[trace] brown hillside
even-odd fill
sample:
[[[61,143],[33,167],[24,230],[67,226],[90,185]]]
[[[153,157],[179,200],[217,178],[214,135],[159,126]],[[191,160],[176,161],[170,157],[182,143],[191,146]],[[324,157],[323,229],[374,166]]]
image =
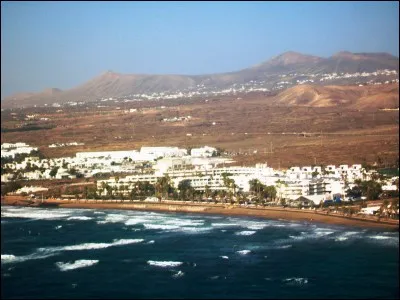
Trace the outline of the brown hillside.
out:
[[[323,86],[299,85],[286,90],[282,92],[272,99],[272,103],[276,105],[291,106],[329,107],[339,106],[347,106],[354,109],[369,109],[392,108],[399,108],[399,88],[398,84],[390,84],[388,85],[354,86]]]

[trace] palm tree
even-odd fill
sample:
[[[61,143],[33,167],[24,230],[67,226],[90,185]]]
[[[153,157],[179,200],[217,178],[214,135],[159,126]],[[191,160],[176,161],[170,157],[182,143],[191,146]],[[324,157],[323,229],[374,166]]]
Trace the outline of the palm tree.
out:
[[[158,178],[156,185],[156,189],[159,195],[160,195],[164,198],[168,198],[168,192],[171,186],[171,180],[169,176],[167,175],[162,176],[164,177]]]
[[[236,185],[234,180],[228,177],[232,175],[233,174],[226,173],[222,173],[224,187],[225,186],[228,190],[231,195],[229,196],[232,197],[232,191],[234,195],[236,195],[236,191],[237,185]]]
[[[382,204],[379,210],[379,217],[380,217],[385,214],[387,217],[388,207],[389,201],[386,199],[385,199]]]
[[[204,191],[205,193],[205,197],[208,199],[210,197],[211,191],[208,185],[205,186],[205,191]]]
[[[249,181],[250,189],[250,191],[256,193],[258,198],[261,198],[261,193],[264,189],[264,185],[257,179],[253,179]]]

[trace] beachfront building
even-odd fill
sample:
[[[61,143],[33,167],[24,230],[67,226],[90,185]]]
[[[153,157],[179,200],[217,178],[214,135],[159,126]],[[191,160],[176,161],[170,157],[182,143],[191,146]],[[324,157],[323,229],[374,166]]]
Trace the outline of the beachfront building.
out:
[[[194,169],[190,157],[166,157],[168,158],[164,158],[157,160],[157,161],[153,166],[153,167],[155,174],[161,176],[166,173],[170,171],[180,171]]]
[[[97,190],[101,192],[99,194],[103,196],[107,195],[107,187],[111,188],[112,194],[120,193],[125,196],[129,195],[130,191],[134,188],[137,182],[148,182],[154,185],[157,181],[160,176],[152,175],[130,175],[132,176],[127,176],[123,178],[112,177],[106,180],[101,180],[97,181]]]
[[[304,195],[308,195],[309,185],[309,180],[304,179],[306,180],[287,180],[277,184],[276,186],[277,190],[277,195],[279,199],[294,200]]]
[[[198,148],[192,148],[191,151],[191,156],[194,157],[212,157],[217,151],[217,149],[213,147],[205,146],[204,147]]]
[[[216,168],[209,170],[198,170],[187,167],[190,164],[185,164],[185,158],[169,158],[160,160],[164,164],[158,165],[154,174],[144,175],[132,175],[121,178],[117,181],[113,179],[105,180],[101,180],[97,182],[98,187],[102,186],[106,183],[117,190],[123,185],[127,185],[127,189],[131,190],[136,182],[142,182],[147,181],[152,184],[156,183],[158,178],[168,175],[174,187],[177,188],[180,182],[184,180],[189,180],[192,187],[196,190],[204,192],[207,188],[211,190],[225,190],[229,189],[224,184],[224,175],[228,174],[229,178],[233,179],[237,187],[236,190],[246,192],[250,191],[249,181],[253,179],[257,179],[265,185],[273,185],[282,177],[276,176],[274,170],[265,164],[257,164],[256,167],[230,167]]]
[[[119,151],[78,152],[75,157],[68,157],[48,159],[40,159],[36,157],[27,157],[21,162],[13,162],[5,164],[5,168],[10,170],[8,174],[3,174],[1,178],[3,182],[18,179],[36,180],[41,179],[52,179],[75,178],[77,174],[86,177],[92,177],[99,173],[106,173],[108,177],[113,173],[127,173],[132,175],[117,180],[113,179],[98,181],[98,187],[106,183],[116,191],[123,190],[124,195],[134,187],[134,183],[146,181],[152,184],[156,183],[158,178],[168,175],[176,189],[182,180],[189,180],[193,188],[198,191],[213,190],[225,190],[229,189],[224,184],[224,175],[233,179],[236,186],[236,191],[248,192],[250,190],[249,181],[255,179],[267,186],[275,186],[277,190],[277,197],[281,199],[294,200],[302,196],[308,196],[324,200],[333,199],[339,195],[341,199],[347,188],[351,188],[356,179],[368,180],[372,176],[372,172],[366,172],[361,165],[341,165],[337,167],[331,164],[325,168],[318,166],[295,166],[285,171],[275,170],[261,163],[252,167],[234,166],[228,166],[235,161],[228,158],[211,156],[215,148],[206,146],[201,148],[193,148],[189,157],[186,150],[175,147],[143,147],[139,150]],[[2,144],[2,149],[7,152],[17,149],[30,148],[26,143],[9,144]],[[393,190],[396,186],[391,182],[383,183],[385,190]]]
[[[130,157],[130,156],[135,154],[138,152],[135,150],[130,150],[126,151],[108,151],[88,152],[77,152],[76,155],[77,160],[78,159],[93,158],[106,158],[120,160],[126,157]]]
[[[160,157],[179,157],[186,156],[187,154],[187,150],[185,149],[181,149],[177,147],[141,147],[140,152],[140,154],[144,155],[148,155],[156,159]]]

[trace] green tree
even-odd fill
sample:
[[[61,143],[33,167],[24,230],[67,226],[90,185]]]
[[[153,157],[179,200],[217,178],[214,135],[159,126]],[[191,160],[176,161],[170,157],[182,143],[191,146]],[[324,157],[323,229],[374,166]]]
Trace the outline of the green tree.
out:
[[[205,191],[204,191],[206,199],[207,198],[209,198],[211,194],[211,191],[209,186],[207,184],[205,187]]]
[[[187,179],[180,181],[178,185],[179,197],[181,200],[193,199],[194,195],[195,192],[193,187],[191,185],[191,181]]]
[[[168,193],[171,189],[171,180],[169,176],[167,175],[157,179],[156,188],[156,192],[158,197],[168,198]]]
[[[379,199],[379,196],[382,192],[382,188],[380,183],[376,181],[372,180],[367,180],[369,181],[361,181],[360,186],[359,186],[364,196],[367,197],[367,200],[375,200]]]
[[[58,171],[59,167],[55,166],[57,167],[53,167],[49,174],[50,176],[54,178],[56,175]]]
[[[223,178],[223,183],[224,185],[227,189],[230,194],[230,198],[231,197],[233,192],[233,195],[236,195],[237,184],[236,186],[234,179],[228,177],[233,175],[229,173],[222,173],[221,175]]]
[[[249,181],[250,188],[250,192],[254,193],[255,194],[260,198],[264,187],[263,188],[263,184],[257,179],[253,179]]]

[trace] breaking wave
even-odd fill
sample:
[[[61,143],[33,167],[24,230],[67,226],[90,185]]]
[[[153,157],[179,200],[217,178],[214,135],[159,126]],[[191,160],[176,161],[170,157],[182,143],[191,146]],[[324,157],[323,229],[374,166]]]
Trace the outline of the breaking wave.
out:
[[[67,218],[67,220],[91,220],[94,218],[83,216],[74,216]]]
[[[9,210],[2,212],[2,217],[17,218],[39,219],[41,220],[46,219],[52,220],[57,219],[63,219],[70,216],[70,214],[66,212],[57,211],[51,210],[45,210],[37,208],[24,208],[17,210],[13,211]]]
[[[147,229],[153,229],[170,230],[178,229],[181,227],[174,225],[169,225],[153,224],[143,224],[143,226]]]
[[[57,262],[56,265],[61,271],[66,271],[73,270],[79,268],[88,267],[96,264],[100,261],[98,260],[76,260],[75,262],[71,263],[67,263]]]
[[[178,278],[184,276],[185,273],[181,271],[179,271],[173,275],[171,276],[174,278]]]
[[[374,236],[369,236],[369,238],[378,240],[382,240],[391,239],[391,237],[387,236],[380,235],[376,235]]]
[[[183,264],[183,262],[167,261],[156,261],[151,260],[147,261],[148,264],[154,266],[166,268],[169,267],[175,267],[179,266]]]
[[[252,235],[256,233],[256,231],[239,231],[241,232],[236,232],[235,235],[240,235],[245,236]]]
[[[108,248],[108,247],[124,245],[139,243],[145,241],[142,239],[118,239],[120,240],[115,240],[111,243],[86,243],[75,245],[70,246],[52,247],[39,248],[38,251],[44,253],[48,253],[66,251],[71,251],[90,250]]]
[[[284,279],[283,282],[289,285],[304,285],[308,283],[308,279],[306,278],[286,278],[288,279]]]
[[[241,250],[236,252],[239,253],[241,255],[246,255],[252,251],[250,250]]]
[[[25,262],[23,261],[33,260],[42,259],[56,255],[58,254],[56,253],[51,253],[43,254],[33,253],[33,254],[22,256],[16,256],[11,254],[7,254],[1,255],[1,263],[3,264],[14,263]]]

